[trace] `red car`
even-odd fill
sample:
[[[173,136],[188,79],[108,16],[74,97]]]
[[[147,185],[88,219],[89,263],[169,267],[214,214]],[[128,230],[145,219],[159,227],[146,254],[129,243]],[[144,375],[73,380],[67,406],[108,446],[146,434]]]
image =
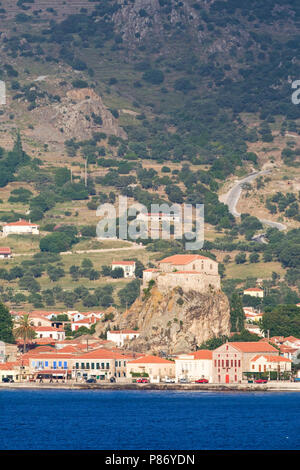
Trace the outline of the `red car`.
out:
[[[254,380],[254,383],[260,384],[264,384],[268,382],[268,380],[266,379],[258,379]]]
[[[136,382],[137,383],[149,383],[149,380],[145,378],[139,378],[141,379],[137,379]]]
[[[203,378],[204,379],[199,379],[195,381],[195,383],[199,383],[200,384],[205,383],[209,383],[209,381],[207,379]]]

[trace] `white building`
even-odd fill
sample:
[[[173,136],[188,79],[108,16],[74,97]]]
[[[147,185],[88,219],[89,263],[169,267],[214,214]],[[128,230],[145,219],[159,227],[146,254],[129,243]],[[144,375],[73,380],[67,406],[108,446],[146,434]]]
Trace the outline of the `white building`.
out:
[[[136,265],[135,261],[114,261],[111,266],[112,270],[119,268],[123,269],[125,278],[134,278],[135,276],[135,271]]]
[[[193,381],[204,378],[211,382],[212,382],[212,351],[208,350],[199,350],[195,352],[187,354],[180,354],[175,360],[175,372],[177,381],[182,378],[186,378],[190,381]]]
[[[264,291],[262,289],[258,288],[254,287],[256,288],[250,288],[246,289],[243,291],[243,295],[253,296],[254,297],[263,298],[264,296]]]
[[[86,320],[91,318],[95,318],[98,320],[102,318],[104,314],[102,313],[104,312],[81,312],[75,311],[73,312],[67,312],[68,317],[74,322],[77,322],[81,320]]]
[[[171,222],[169,223],[179,222],[181,219],[181,215],[176,213],[166,213],[160,212],[158,213],[140,213],[138,214],[136,220],[138,221],[149,222]]]
[[[135,338],[138,338],[140,334],[139,331],[137,331],[129,329],[123,329],[125,330],[108,331],[107,334],[107,340],[111,341],[117,344],[118,347],[123,347],[125,341],[131,340]]]
[[[64,340],[65,338],[65,333],[64,329],[47,326],[40,326],[34,328],[35,332],[36,332],[37,338],[50,338],[56,340]]]
[[[76,331],[81,327],[91,328],[92,325],[96,323],[97,323],[98,319],[96,317],[92,317],[90,318],[84,318],[80,320],[75,321],[71,323],[71,329],[72,331]]]
[[[251,333],[255,334],[261,337],[264,337],[264,334],[260,327],[257,325],[246,323],[245,325],[245,329]]]
[[[19,234],[39,235],[39,225],[21,219],[17,222],[14,222],[3,225],[3,236],[5,237],[12,234],[21,235]]]
[[[258,312],[252,307],[243,307],[243,310],[245,314],[246,320],[250,320],[256,322],[257,322],[262,319],[263,315],[260,311]]]
[[[8,259],[12,257],[12,253],[10,248],[8,247],[0,247],[0,258],[3,259]]]
[[[250,372],[267,372],[272,371],[279,372],[277,371],[284,372],[291,372],[291,367],[292,361],[286,357],[280,356],[258,355],[251,359],[250,364]]]

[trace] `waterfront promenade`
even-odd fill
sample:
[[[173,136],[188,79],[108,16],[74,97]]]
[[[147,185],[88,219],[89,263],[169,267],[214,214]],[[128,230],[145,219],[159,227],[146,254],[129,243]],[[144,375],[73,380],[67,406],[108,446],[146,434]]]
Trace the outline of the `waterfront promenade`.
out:
[[[0,389],[36,389],[43,390],[47,389],[84,390],[84,389],[91,390],[149,390],[170,391],[174,390],[181,391],[211,391],[215,392],[238,391],[238,392],[245,391],[247,392],[252,391],[289,391],[300,391],[300,382],[274,381],[269,382],[266,384],[253,384],[249,383],[235,384],[197,384],[193,383],[187,384],[182,384],[178,383],[172,384],[160,383],[156,384],[116,383],[100,383],[92,384],[69,381],[66,383],[36,383],[32,382],[14,383],[0,383]]]

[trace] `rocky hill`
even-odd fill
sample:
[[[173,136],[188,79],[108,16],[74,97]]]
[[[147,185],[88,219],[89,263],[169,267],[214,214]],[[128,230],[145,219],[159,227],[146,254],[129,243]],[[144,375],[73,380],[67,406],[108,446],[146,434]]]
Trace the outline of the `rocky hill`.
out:
[[[215,336],[228,335],[230,331],[229,322],[230,318],[229,301],[222,291],[212,291],[204,294],[194,291],[184,293],[180,288],[176,288],[163,294],[153,287],[149,296],[142,295],[122,318],[123,324],[127,327],[137,327],[141,333],[138,339],[130,343],[130,347],[137,351],[157,353],[163,352],[170,354],[191,351],[205,341]]]

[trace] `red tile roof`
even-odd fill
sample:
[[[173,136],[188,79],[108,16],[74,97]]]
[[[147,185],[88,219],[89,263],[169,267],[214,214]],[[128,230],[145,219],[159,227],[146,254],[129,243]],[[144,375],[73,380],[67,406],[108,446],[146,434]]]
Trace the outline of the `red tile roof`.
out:
[[[164,359],[163,358],[151,355],[146,355],[134,360],[132,360],[131,359],[130,364],[136,364],[134,363],[140,364],[138,363],[145,364],[156,364],[154,363],[161,364],[174,364],[174,362]]]
[[[204,256],[187,254],[188,255],[181,254],[177,254],[179,255],[168,256],[170,257],[165,258],[158,263],[168,263],[176,265],[185,265],[190,263],[196,260],[209,260],[211,259],[209,258]],[[210,260],[212,261],[214,261],[215,260]]]
[[[265,352],[277,352],[278,354],[278,350],[267,342],[261,341],[257,341],[259,342],[231,342],[227,344],[231,345],[242,352],[258,352],[256,353]]]
[[[79,359],[123,359],[123,360],[127,359],[127,357],[125,353],[124,355],[119,352],[108,350],[103,348],[99,348],[99,349],[88,352],[85,353],[78,356],[75,356]]]
[[[300,339],[293,336],[289,336],[289,337],[284,338],[284,343],[285,341],[294,342],[299,342],[300,340]]]
[[[130,329],[126,329],[122,330],[113,330],[108,333],[112,334],[139,334],[139,331],[134,330]]]
[[[258,355],[251,359],[251,363],[252,361],[256,361],[260,358],[264,358],[269,362],[292,362],[291,360],[286,358],[282,356],[278,356],[262,355]]]
[[[48,337],[49,338],[36,338],[32,340],[32,343],[43,345],[44,344],[48,345],[49,344],[55,344],[56,342],[56,340],[52,338]]]
[[[248,288],[243,291],[245,292],[249,291],[253,292],[251,291],[256,292],[263,292],[263,290],[259,288]]]
[[[38,332],[42,332],[45,331],[43,332],[52,331],[59,332],[63,332],[64,330],[60,328],[56,328],[51,326],[37,326],[39,327],[34,327],[34,330]]]
[[[0,247],[0,254],[11,254],[11,249],[8,247]]]
[[[40,346],[39,346],[33,349],[32,352],[37,353],[39,353],[52,352],[56,350],[51,346],[49,345],[42,345]]]
[[[86,318],[79,320],[72,321],[74,325],[79,324],[94,324],[96,319],[97,318],[93,317],[91,318]]]
[[[205,359],[206,360],[212,360],[212,350],[198,350],[194,352],[189,354],[189,355],[194,357],[195,360]]]
[[[4,226],[31,226],[38,227],[38,225],[21,219],[22,220],[18,220],[20,221],[5,224]]]
[[[16,362],[8,362],[4,363],[0,363],[0,370],[11,370],[15,369],[15,368],[17,364]]]
[[[182,274],[194,274],[198,275],[199,274],[203,274],[203,272],[197,271],[175,271],[167,274],[175,274],[173,275]]]
[[[113,260],[112,265],[135,265],[135,261],[114,261]]]

